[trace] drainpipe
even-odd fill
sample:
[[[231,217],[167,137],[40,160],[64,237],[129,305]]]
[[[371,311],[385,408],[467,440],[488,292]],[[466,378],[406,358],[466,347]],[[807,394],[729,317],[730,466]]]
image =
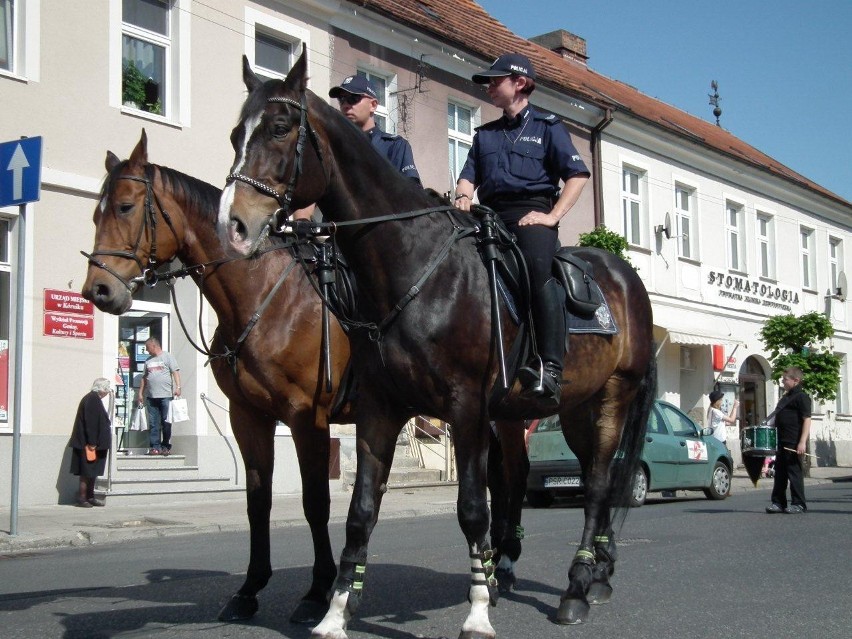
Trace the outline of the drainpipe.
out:
[[[591,148],[593,168],[592,168],[595,191],[594,196],[594,224],[595,228],[599,226],[603,220],[602,167],[602,163],[600,155],[600,150],[601,132],[613,121],[612,108],[607,108],[604,117],[591,131]]]

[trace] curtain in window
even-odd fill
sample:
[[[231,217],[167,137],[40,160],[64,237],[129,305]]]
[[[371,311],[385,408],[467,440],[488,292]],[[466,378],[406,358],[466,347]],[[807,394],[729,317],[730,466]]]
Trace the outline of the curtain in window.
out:
[[[13,7],[12,0],[0,0],[0,68],[11,71],[13,59],[12,57],[14,40],[13,39]]]

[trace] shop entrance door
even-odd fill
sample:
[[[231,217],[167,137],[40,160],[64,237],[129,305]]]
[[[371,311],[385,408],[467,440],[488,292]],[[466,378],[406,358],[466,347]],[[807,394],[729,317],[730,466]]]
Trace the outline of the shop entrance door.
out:
[[[164,350],[168,350],[169,322],[169,313],[164,311],[136,309],[137,303],[133,309],[119,317],[119,338],[116,367],[116,405],[115,425],[118,439],[117,450],[122,451],[132,448],[148,448],[148,431],[134,431],[130,429],[131,419],[145,363],[149,356],[144,343],[151,337],[159,340]]]
[[[740,429],[760,424],[767,416],[767,408],[766,387],[767,375],[759,361],[753,357],[749,357],[744,362],[739,374],[740,388]]]

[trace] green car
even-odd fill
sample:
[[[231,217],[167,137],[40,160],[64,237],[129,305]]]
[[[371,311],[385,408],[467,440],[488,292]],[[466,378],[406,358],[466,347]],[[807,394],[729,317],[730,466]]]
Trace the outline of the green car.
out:
[[[646,437],[639,470],[636,477],[631,502],[631,506],[642,506],[649,492],[672,492],[678,490],[702,490],[709,499],[724,499],[730,492],[733,461],[727,447],[712,436],[709,429],[702,430],[694,421],[676,407],[664,401],[656,400],[646,426]],[[528,431],[528,449],[530,464],[526,493],[527,501],[532,507],[548,507],[557,496],[583,493],[583,480],[579,462],[565,442],[558,416],[552,416],[535,422]]]

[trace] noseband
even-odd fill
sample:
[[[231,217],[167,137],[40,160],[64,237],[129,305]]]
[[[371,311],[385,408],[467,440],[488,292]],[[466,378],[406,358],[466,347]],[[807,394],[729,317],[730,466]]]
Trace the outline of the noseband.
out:
[[[172,232],[177,236],[169,215],[163,207],[152,186],[152,180],[146,177],[128,176],[118,176],[116,180],[130,180],[143,183],[146,187],[143,221],[139,228],[134,247],[132,251],[112,251],[102,250],[89,253],[81,251],[82,255],[88,259],[89,263],[108,272],[121,282],[132,295],[134,289],[133,285],[142,282],[152,286],[157,282],[156,271],[158,264],[156,256],[157,248],[157,218],[154,208],[154,201]],[[138,265],[141,274],[128,281],[103,261],[95,259],[96,256],[109,256],[132,260]],[[151,244],[147,258],[147,264],[143,264],[138,254],[143,235],[150,228]]]
[[[322,156],[317,136],[307,117],[308,110],[305,90],[300,92],[300,102],[280,95],[267,98],[267,103],[284,103],[300,110],[300,123],[295,152],[295,166],[284,194],[279,194],[276,190],[264,183],[238,172],[232,172],[226,178],[226,183],[237,181],[250,185],[262,194],[272,198],[278,203],[279,207],[270,217],[268,224],[271,231],[275,232],[281,229],[284,223],[291,215],[292,198],[296,188],[297,181],[302,171],[302,163],[305,140],[309,134],[316,150],[320,163],[324,167]]]

